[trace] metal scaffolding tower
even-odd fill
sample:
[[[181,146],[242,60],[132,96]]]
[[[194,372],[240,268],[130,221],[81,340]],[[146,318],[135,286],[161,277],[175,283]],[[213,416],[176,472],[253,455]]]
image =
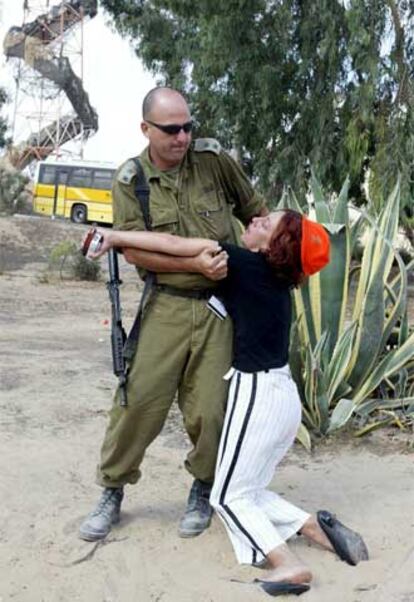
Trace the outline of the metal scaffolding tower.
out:
[[[12,128],[13,146],[10,151],[10,162],[21,170],[36,161],[52,156],[55,160],[64,157],[82,158],[84,145],[88,137],[99,129],[97,114],[90,104],[88,96],[83,87],[84,19],[95,17],[97,8],[97,0],[69,0],[51,6],[49,0],[24,0],[23,5],[23,25],[10,28],[4,41],[4,51],[9,60],[14,62],[15,98]]]

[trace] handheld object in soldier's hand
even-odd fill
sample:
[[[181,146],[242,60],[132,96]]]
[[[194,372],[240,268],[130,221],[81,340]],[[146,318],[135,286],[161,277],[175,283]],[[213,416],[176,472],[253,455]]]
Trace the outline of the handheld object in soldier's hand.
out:
[[[103,241],[103,235],[97,232],[96,227],[89,230],[86,236],[81,249],[83,255],[86,256],[89,251],[93,253],[97,252],[100,248]]]

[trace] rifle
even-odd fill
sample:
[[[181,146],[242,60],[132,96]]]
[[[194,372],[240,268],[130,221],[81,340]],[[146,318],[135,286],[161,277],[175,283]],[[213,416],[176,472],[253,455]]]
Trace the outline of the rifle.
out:
[[[119,278],[119,269],[117,251],[111,248],[108,253],[109,280],[106,284],[108,291],[111,304],[112,321],[111,326],[111,340],[113,367],[113,372],[118,378],[120,397],[120,406],[124,407],[128,406],[126,388],[127,381],[126,368],[126,364],[123,351],[126,338],[126,334],[122,324],[121,310],[119,292],[119,285],[123,283]]]
[[[127,378],[126,361],[131,362],[136,352],[145,303],[153,285],[156,281],[156,274],[147,270],[147,274],[137,313],[128,338],[122,325],[119,292],[119,285],[123,282],[119,281],[119,270],[116,249],[109,249],[108,254],[108,260],[110,279],[107,285],[112,307],[112,320],[111,339],[114,374],[119,378],[120,404],[124,408],[128,405],[126,390]],[[149,210],[149,198],[150,192],[143,168],[138,158],[132,159],[136,167],[137,174],[134,192],[140,206],[146,230],[151,231],[151,218]]]

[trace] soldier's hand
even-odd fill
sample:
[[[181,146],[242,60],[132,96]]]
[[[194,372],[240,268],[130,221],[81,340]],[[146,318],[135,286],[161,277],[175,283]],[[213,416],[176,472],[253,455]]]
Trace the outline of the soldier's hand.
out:
[[[208,278],[214,281],[224,279],[227,275],[227,269],[228,255],[224,250],[217,254],[214,250],[206,249],[197,256],[198,271]]]

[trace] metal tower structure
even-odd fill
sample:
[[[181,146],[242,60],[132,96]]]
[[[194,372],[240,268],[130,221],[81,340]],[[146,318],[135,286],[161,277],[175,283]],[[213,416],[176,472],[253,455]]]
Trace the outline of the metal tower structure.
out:
[[[84,145],[88,137],[98,130],[98,118],[83,87],[84,19],[95,17],[97,10],[97,0],[67,0],[52,6],[50,0],[23,0],[23,25],[10,28],[4,40],[4,53],[14,64],[16,88],[12,128],[13,132],[13,146],[10,150],[9,159],[16,168],[22,169],[41,159],[51,156],[56,159],[63,157],[82,158]]]

